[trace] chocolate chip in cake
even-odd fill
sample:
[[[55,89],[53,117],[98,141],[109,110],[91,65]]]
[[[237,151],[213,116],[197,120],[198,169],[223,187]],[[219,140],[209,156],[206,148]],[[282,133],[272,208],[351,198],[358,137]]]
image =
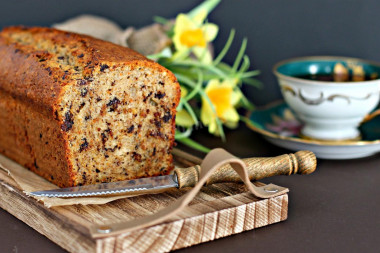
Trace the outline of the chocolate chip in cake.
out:
[[[50,67],[48,67],[44,70],[47,70],[50,77],[52,75],[52,71]]]
[[[131,125],[127,130],[128,133],[132,133],[134,130],[134,125]]]
[[[95,170],[97,174],[98,173],[101,171],[98,169]]]
[[[106,64],[102,64],[100,67],[100,71],[103,72],[105,72],[103,71],[107,69],[110,67]]]
[[[63,56],[56,57],[60,60],[63,60],[64,58],[64,56]]]
[[[77,84],[80,85],[86,85],[87,84],[87,80],[86,80],[81,79],[77,81]]]
[[[156,147],[154,147],[152,155],[153,156],[157,155],[156,154]]]
[[[142,156],[139,154],[135,152],[132,153],[132,158],[137,161],[140,162],[142,161]]]
[[[157,128],[161,128],[161,121],[157,120],[154,120],[154,123]]]
[[[148,98],[152,95],[152,92],[149,92],[149,94],[143,98],[143,102],[146,102]]]
[[[158,82],[159,84],[164,86],[166,84],[164,82],[160,81]]]
[[[163,98],[166,94],[161,92],[162,91],[158,91],[154,96],[154,97],[159,99]]]
[[[78,55],[78,58],[82,58],[84,56],[83,52],[82,54]]]
[[[39,169],[39,166],[37,165],[36,158],[34,161],[34,165],[36,169]]]
[[[107,103],[107,107],[110,107],[109,111],[111,112],[115,111],[120,103],[120,100],[116,97],[115,97]]]
[[[86,96],[88,92],[87,88],[83,88],[81,91],[81,96],[84,97]]]
[[[165,114],[162,119],[163,119],[166,124],[172,117],[171,113],[169,112],[171,111],[167,111],[166,113],[165,111]]]
[[[64,121],[61,127],[62,130],[66,132],[70,130],[70,128],[71,130],[74,123],[73,118],[73,114],[69,111],[68,110],[65,114],[65,116]]]
[[[105,133],[101,133],[101,137],[103,145],[105,144],[105,143],[108,139],[108,138]]]
[[[87,149],[89,144],[90,143],[88,143],[86,138],[81,139],[84,141],[80,146],[79,152],[83,152],[82,151]]]

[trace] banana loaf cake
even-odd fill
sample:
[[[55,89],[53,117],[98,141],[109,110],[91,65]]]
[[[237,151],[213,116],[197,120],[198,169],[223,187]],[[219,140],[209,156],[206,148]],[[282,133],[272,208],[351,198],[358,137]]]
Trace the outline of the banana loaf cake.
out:
[[[180,98],[180,87],[174,75],[165,68],[130,49],[87,36],[46,28],[9,27],[0,32],[0,152],[10,158],[60,187],[66,187],[115,181],[167,174],[173,169],[171,151],[174,141],[176,108]]]

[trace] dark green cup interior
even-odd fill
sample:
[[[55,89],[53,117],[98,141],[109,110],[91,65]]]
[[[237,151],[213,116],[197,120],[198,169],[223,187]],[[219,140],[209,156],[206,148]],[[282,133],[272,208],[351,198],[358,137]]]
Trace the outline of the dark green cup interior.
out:
[[[279,64],[275,70],[279,73],[288,76],[295,77],[307,75],[329,75],[333,73],[334,66],[338,63],[340,63],[344,66],[349,69],[347,62],[353,62],[357,65],[362,66],[367,77],[375,73],[380,77],[380,65],[373,64],[368,62],[354,59],[325,59],[311,58],[309,59],[297,59],[289,61]]]

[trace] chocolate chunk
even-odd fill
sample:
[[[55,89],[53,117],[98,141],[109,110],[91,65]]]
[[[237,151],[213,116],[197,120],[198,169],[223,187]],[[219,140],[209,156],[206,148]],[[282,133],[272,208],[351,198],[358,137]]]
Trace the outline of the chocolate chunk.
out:
[[[152,156],[155,156],[156,154],[156,147],[154,147]]]
[[[134,125],[131,125],[127,130],[128,133],[132,133],[134,130]]]
[[[81,96],[84,97],[86,96],[88,92],[87,88],[83,88],[81,91]]]
[[[101,133],[101,137],[103,145],[105,144],[105,143],[108,139],[108,138],[105,133]]]
[[[85,106],[85,105],[84,101],[83,103],[81,103],[77,111],[79,113],[81,109]]]
[[[102,64],[100,67],[100,71],[103,72],[104,72],[104,70],[109,68],[110,67],[106,64]]]
[[[167,111],[163,117],[164,118],[162,118],[165,123],[167,123],[172,117],[171,113],[169,112],[171,111]]]
[[[166,94],[165,93],[161,93],[159,90],[154,96],[154,97],[159,99],[163,98]]]
[[[76,57],[81,58],[85,55],[83,53],[81,54]]]
[[[140,162],[142,161],[142,156],[139,154],[135,152],[132,153],[132,158],[137,161]]]
[[[52,71],[50,67],[48,67],[44,70],[47,70],[49,74],[50,77],[52,75]]]
[[[107,103],[107,107],[111,107],[109,111],[112,112],[116,110],[118,106],[121,102],[120,101],[117,97],[115,97]]]
[[[87,149],[89,144],[90,143],[88,143],[86,138],[81,139],[84,141],[80,146],[79,152],[83,152],[82,151]]]
[[[56,120],[60,119],[59,118],[58,115],[58,111],[54,111],[55,119]]]
[[[34,165],[36,169],[39,169],[39,166],[37,165],[36,158],[34,161]]]
[[[165,83],[161,81],[157,82],[161,85],[165,85]]]
[[[64,75],[62,76],[62,80],[65,80],[68,74],[69,73],[65,71]]]
[[[87,84],[87,80],[86,80],[81,79],[77,81],[77,84],[80,85],[86,85]]]
[[[69,111],[68,110],[65,114],[65,116],[63,124],[61,127],[62,130],[66,132],[70,130],[70,128],[71,130],[74,123],[73,118],[73,114]]]
[[[90,119],[92,117],[90,116],[85,116],[85,118],[84,118],[86,121]]]
[[[143,102],[147,102],[146,101],[152,94],[152,92],[148,92],[150,93],[145,97],[144,96]]]
[[[157,128],[161,128],[161,122],[158,120],[154,120],[154,123]]]
[[[98,169],[95,170],[97,174],[98,173],[101,171]]]
[[[64,56],[59,56],[58,58],[59,60],[63,60],[64,58]]]

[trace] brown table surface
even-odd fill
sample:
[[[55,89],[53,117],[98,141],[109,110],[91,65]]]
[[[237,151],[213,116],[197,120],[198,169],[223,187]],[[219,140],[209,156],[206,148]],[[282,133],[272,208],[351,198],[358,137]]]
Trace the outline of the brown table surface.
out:
[[[208,252],[338,252],[379,252],[380,231],[380,154],[366,158],[351,160],[318,160],[317,172],[308,176],[279,176],[263,180],[266,184],[270,182],[289,188],[289,215],[286,221],[188,248],[178,252]],[[0,252],[67,252],[2,209],[0,215]],[[262,137],[241,125],[238,130],[227,132],[227,143],[222,143],[217,139],[206,135],[204,130],[197,134],[197,138],[210,147],[222,146],[239,157],[258,156],[276,156],[290,151],[276,147],[266,142]]]

